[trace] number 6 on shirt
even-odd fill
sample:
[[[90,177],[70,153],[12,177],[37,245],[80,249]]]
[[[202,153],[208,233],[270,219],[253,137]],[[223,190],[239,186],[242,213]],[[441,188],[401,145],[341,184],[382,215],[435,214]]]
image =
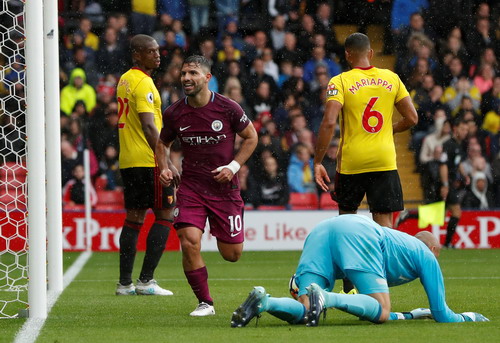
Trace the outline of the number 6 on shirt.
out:
[[[369,133],[376,133],[380,131],[383,125],[383,115],[379,112],[375,110],[372,110],[372,109],[376,102],[379,98],[377,97],[372,97],[366,107],[363,113],[362,122],[363,128]],[[369,119],[373,117],[377,118],[377,124],[373,126],[370,125],[369,120]]]

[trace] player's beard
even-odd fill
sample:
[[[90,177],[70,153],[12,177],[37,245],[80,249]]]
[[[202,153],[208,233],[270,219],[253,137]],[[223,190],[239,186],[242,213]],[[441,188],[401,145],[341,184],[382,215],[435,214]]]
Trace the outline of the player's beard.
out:
[[[187,95],[185,96],[194,97],[200,93],[203,88],[204,85],[202,84],[198,84],[194,83],[193,86],[192,90],[188,93],[186,91],[184,86],[183,85],[184,91],[184,93]]]

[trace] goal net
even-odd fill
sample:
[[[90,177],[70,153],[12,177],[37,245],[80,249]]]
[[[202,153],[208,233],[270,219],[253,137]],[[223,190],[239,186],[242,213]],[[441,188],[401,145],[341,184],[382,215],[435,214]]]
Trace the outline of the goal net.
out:
[[[0,318],[9,318],[16,317],[21,309],[26,309],[28,302],[27,244],[26,163],[26,118],[25,76],[24,29],[25,7],[24,2],[16,0],[4,0],[1,5],[0,12]]]

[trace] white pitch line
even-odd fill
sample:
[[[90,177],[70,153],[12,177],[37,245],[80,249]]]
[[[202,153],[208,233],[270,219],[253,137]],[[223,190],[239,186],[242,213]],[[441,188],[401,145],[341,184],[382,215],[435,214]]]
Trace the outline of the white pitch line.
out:
[[[278,281],[289,280],[288,278],[210,278],[211,281]],[[444,277],[445,279],[468,280],[466,279],[475,280],[496,280],[500,279],[500,276],[477,276],[479,277],[471,276],[452,276],[448,277]],[[111,279],[80,279],[74,282],[77,283],[82,283],[99,282],[108,283],[116,280]],[[185,278],[156,278],[156,281],[170,282],[174,282],[185,281]]]
[[[31,343],[35,342],[44,324],[46,319],[32,318],[29,317],[15,337],[14,343]],[[68,269],[64,275],[63,280],[63,291],[70,284],[83,268],[93,253],[87,251],[80,254],[76,261]],[[48,314],[62,292],[51,292],[49,291],[47,295],[47,310]]]

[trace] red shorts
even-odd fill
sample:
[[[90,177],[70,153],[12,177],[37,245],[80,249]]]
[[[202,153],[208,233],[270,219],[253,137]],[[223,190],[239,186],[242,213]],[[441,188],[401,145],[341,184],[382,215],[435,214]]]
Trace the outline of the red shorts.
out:
[[[213,200],[207,199],[194,192],[187,192],[190,194],[182,194],[183,193],[180,189],[177,195],[177,203],[174,212],[174,226],[176,229],[191,225],[196,227],[203,231],[205,227],[207,218],[210,226],[210,233],[219,241],[231,244],[238,244],[244,242],[244,224],[243,220],[244,204],[241,198],[234,200]]]

